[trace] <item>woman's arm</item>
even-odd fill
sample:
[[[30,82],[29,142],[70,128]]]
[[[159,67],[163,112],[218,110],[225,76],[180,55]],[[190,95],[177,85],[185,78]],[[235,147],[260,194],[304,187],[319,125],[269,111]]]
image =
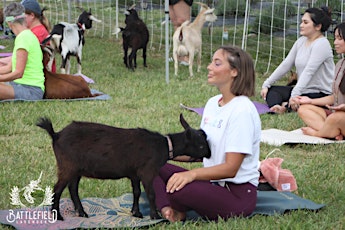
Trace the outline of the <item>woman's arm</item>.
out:
[[[1,62],[0,69],[0,74],[4,74],[9,73],[12,71],[12,64],[11,59],[10,61],[7,57],[6,60],[3,62]]]
[[[284,76],[287,72],[291,70],[291,69],[294,65],[296,56],[297,55],[298,43],[299,40],[297,40],[294,44],[289,53],[287,56],[275,70],[270,76],[270,77],[265,80],[262,86],[262,88],[270,88],[273,84]]]
[[[210,167],[198,168],[187,171],[182,172],[173,174],[170,178],[167,184],[167,192],[174,193],[172,192],[178,191],[183,188],[186,184],[190,183],[195,180],[218,180],[226,178],[231,178],[235,177],[243,161],[245,154],[239,153],[227,153],[226,158],[224,163]]]
[[[16,67],[13,72],[11,66],[8,65],[3,67],[0,67],[4,72],[0,73],[0,82],[5,82],[12,81],[14,80],[22,77],[24,73],[25,67],[27,62],[28,54],[26,50],[22,49],[18,49],[16,52]]]

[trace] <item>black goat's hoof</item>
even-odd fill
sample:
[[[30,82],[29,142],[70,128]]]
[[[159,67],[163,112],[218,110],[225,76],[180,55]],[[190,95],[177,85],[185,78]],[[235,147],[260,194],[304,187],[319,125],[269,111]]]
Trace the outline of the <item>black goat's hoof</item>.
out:
[[[132,212],[132,215],[135,217],[139,218],[143,218],[143,216],[141,212]]]
[[[79,212],[79,217],[83,217],[88,218],[88,214],[83,211],[81,212]]]
[[[150,215],[150,218],[153,219],[161,219],[160,215],[156,212],[156,213]]]
[[[57,220],[63,221],[65,219],[60,215],[62,214],[57,214]]]

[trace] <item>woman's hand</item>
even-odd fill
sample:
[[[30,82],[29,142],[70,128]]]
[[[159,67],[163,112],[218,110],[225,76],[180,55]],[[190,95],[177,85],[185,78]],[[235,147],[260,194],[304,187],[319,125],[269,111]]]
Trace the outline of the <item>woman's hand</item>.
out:
[[[290,98],[289,103],[289,105],[292,110],[297,111],[300,105],[299,101],[297,97],[292,97],[294,98]]]
[[[267,88],[262,88],[261,92],[260,93],[261,97],[265,100],[266,100],[267,92],[268,92],[268,88],[266,87]]]
[[[312,99],[306,96],[296,96],[295,99],[300,105],[303,104],[312,104]]]
[[[169,193],[173,193],[173,192],[181,190],[184,186],[193,181],[194,181],[195,177],[193,170],[189,170],[191,171],[178,172],[180,173],[174,173],[170,178],[168,182],[166,187],[166,191]]]
[[[341,104],[337,106],[334,106],[326,105],[327,108],[331,110],[340,111],[345,111],[345,104]]]

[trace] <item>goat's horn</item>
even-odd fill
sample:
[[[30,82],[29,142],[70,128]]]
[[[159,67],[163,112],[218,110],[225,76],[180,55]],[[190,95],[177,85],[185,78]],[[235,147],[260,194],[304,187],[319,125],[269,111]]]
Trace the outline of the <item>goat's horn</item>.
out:
[[[208,5],[205,4],[200,2],[194,2],[197,4],[207,9],[208,7],[209,9]]]
[[[130,10],[131,10],[135,8],[136,4],[134,4],[127,9]]]
[[[102,21],[96,18],[92,15],[90,15],[89,19],[96,22],[102,22]]]

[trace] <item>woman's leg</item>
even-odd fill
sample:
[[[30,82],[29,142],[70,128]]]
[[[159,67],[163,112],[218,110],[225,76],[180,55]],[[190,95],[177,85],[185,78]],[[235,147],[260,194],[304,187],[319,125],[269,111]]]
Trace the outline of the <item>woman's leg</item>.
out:
[[[174,27],[174,31],[184,22],[188,20],[190,20],[190,7],[184,0],[180,0],[180,1],[173,5],[170,5],[169,8],[169,13],[171,21]]]
[[[338,140],[342,140],[344,136],[345,132],[345,112],[339,111],[338,111],[329,115],[325,120],[321,129],[316,129],[308,128],[308,127],[303,130],[303,133],[314,136],[328,138],[335,138]]]
[[[282,105],[283,102],[288,102],[289,99],[292,91],[293,87],[289,86],[273,86],[269,88],[269,89],[266,96],[266,100],[269,107],[271,107],[275,105]]]
[[[0,100],[10,99],[14,99],[15,95],[13,87],[11,85],[3,83],[0,83]]]
[[[167,210],[170,215],[180,218],[185,216],[185,213],[189,210],[194,210],[203,217],[212,220],[216,220],[219,216],[225,219],[234,216],[244,215],[245,216],[250,215],[256,206],[256,197],[257,199],[256,187],[248,183],[247,184],[237,185],[231,184],[230,189],[213,184],[208,181],[194,181],[179,191],[172,193],[166,193],[165,186],[171,175],[176,172],[186,170],[176,166],[167,164],[161,168],[159,176],[154,181],[154,186],[156,194],[156,200],[157,208],[163,212]]]
[[[299,107],[298,111],[297,111],[299,116],[306,125],[311,128],[315,130],[320,130],[324,125],[327,115],[325,109],[322,108],[318,106],[308,104],[304,104]]]

